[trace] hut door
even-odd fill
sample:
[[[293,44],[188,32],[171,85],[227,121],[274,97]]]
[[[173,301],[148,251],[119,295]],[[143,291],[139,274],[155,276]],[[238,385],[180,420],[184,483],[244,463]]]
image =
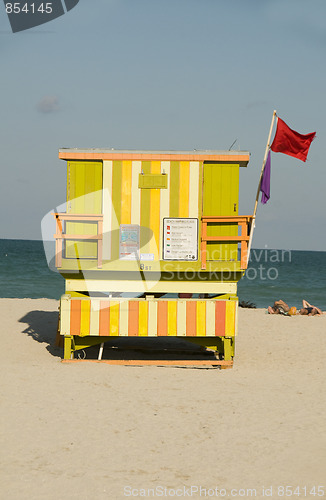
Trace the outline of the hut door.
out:
[[[76,214],[102,214],[102,162],[93,162],[71,161],[67,165],[67,213]],[[93,241],[70,240],[66,242],[66,258],[97,258],[97,242]],[[70,222],[67,226],[66,232],[70,234],[93,235],[97,233],[97,224],[92,223]]]
[[[239,172],[239,164],[222,164],[209,162],[205,162],[203,168],[203,215],[209,216],[230,215],[238,215]],[[232,243],[226,242],[222,244],[215,244],[211,243],[207,245],[207,260],[237,260],[237,243]],[[238,234],[237,224],[215,224],[208,228],[207,235],[212,236],[224,235],[233,236]]]

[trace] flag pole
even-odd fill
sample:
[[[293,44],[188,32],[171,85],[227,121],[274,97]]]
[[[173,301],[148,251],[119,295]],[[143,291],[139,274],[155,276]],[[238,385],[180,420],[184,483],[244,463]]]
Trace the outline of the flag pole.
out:
[[[253,213],[253,217],[251,225],[249,240],[247,254],[247,265],[248,265],[253,236],[253,234],[255,226],[255,221],[258,204],[258,202],[260,191],[263,174],[268,154],[269,151],[272,132],[275,118],[276,114],[276,110],[274,110],[273,114],[270,128],[266,147],[263,162],[259,181],[257,191],[254,209]]]

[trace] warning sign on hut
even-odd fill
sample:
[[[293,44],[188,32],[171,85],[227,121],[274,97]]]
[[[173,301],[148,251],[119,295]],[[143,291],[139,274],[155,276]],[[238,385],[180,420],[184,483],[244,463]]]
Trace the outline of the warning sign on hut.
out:
[[[173,260],[196,261],[198,258],[198,219],[194,218],[163,218],[163,260]]]

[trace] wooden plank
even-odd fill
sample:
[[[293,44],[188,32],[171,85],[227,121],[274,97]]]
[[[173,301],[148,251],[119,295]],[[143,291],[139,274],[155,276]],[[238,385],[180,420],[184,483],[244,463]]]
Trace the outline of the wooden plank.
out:
[[[60,304],[60,334],[63,335],[70,335],[70,303],[70,298],[66,295],[65,295],[61,297]]]
[[[103,260],[110,260],[111,256],[111,239],[112,217],[112,175],[113,161],[103,161],[103,191],[102,196],[103,218]]]
[[[159,251],[160,229],[160,205],[161,189],[150,189],[150,229],[154,232],[150,242],[150,251],[154,256],[154,260],[159,260]],[[161,161],[153,161],[151,165],[151,173],[156,174],[161,174]]]
[[[170,212],[169,217],[179,217],[179,203],[178,199],[179,193],[179,178],[180,172],[179,174],[180,166],[178,161],[172,161],[170,165]]]
[[[100,301],[99,326],[99,335],[102,336],[109,336],[110,334],[110,301],[106,301],[102,300],[104,301]]]
[[[117,301],[112,300],[111,302],[110,300],[110,336],[119,336],[119,302]]]
[[[249,241],[249,236],[207,236],[206,239],[206,241],[216,241],[214,242],[223,241],[235,241],[239,242],[244,241]]]
[[[215,335],[215,301],[211,300],[207,301],[206,302],[206,336],[209,337],[214,337]]]
[[[60,235],[55,233],[54,238],[58,239],[63,238],[61,239],[72,240],[102,240],[102,234],[100,235],[96,234],[96,235],[85,234],[85,235],[64,234]]]
[[[177,336],[181,336],[185,337],[186,335],[186,331],[187,313],[186,306],[187,302],[183,300],[179,299],[177,302]]]
[[[112,182],[112,213],[111,226],[112,230],[111,237],[111,260],[119,260],[119,230],[121,222],[121,205],[122,183],[122,161],[113,161]]]
[[[148,336],[152,336],[156,337],[157,335],[157,301],[155,300],[149,300],[148,303]]]
[[[140,205],[141,203],[140,220],[140,253],[150,253],[150,243],[149,239],[150,233],[150,189],[141,189],[141,198]],[[151,166],[150,162],[142,162],[141,170],[144,174],[151,173]]]
[[[80,330],[80,335],[82,336],[86,336],[90,335],[90,317],[91,301],[89,300],[81,300],[81,309]]]
[[[187,305],[186,307],[187,311],[186,326],[186,336],[196,336],[196,301],[187,301]]]
[[[189,179],[190,175],[189,170],[190,165],[189,162],[181,161],[179,171],[179,197],[178,195],[179,203],[179,216],[184,218],[189,217]]]
[[[88,221],[86,220],[93,221],[103,220],[103,215],[95,214],[86,214],[88,213],[82,214],[61,213],[54,213],[57,219],[61,220],[74,221]]]
[[[127,160],[123,160],[122,163],[121,199],[121,224],[131,224],[131,198],[132,192],[131,194],[132,178],[132,162]]]
[[[80,334],[81,312],[81,300],[76,300],[76,299],[70,301],[71,312],[70,317],[70,334],[73,335],[78,335]]]
[[[168,318],[167,323],[168,321],[168,328],[167,335],[170,336],[176,336],[177,334],[177,301],[175,300],[169,300],[168,303],[168,307],[167,312]]]
[[[90,320],[90,333],[88,333],[92,336],[98,336],[99,334],[99,327],[100,307],[100,300],[96,299],[92,299],[91,301]]]
[[[206,303],[207,302],[198,300],[197,302],[196,300],[196,319],[197,317],[196,326],[196,336],[205,336],[206,332]]]
[[[138,336],[139,330],[139,301],[129,301],[129,310],[128,331],[128,336]]]
[[[114,365],[137,366],[218,366],[233,367],[233,361],[231,360],[169,360],[91,360],[83,359],[85,360],[73,359],[63,359],[60,361],[67,363],[102,363]]]
[[[225,322],[226,308],[225,301],[216,301],[215,306],[215,335],[218,336],[225,336]]]
[[[201,241],[201,266],[203,270],[205,270],[207,266],[207,243],[206,245],[207,237],[207,225],[206,221],[203,221],[202,223],[202,227],[201,232],[202,230]]]
[[[199,162],[190,162],[189,179],[189,218],[198,218],[199,216],[198,208],[199,190]]]
[[[140,207],[141,191],[138,185],[138,179],[141,172],[141,161],[132,161],[132,181],[131,188],[132,192],[131,197],[131,224],[135,224],[140,225],[140,212],[141,208]]]
[[[145,301],[139,301],[139,331],[138,335],[141,336],[147,336],[148,334],[148,301],[143,300]]]
[[[225,329],[225,336],[234,336],[235,334],[235,309],[237,304],[236,301],[226,301],[226,308]]]
[[[158,301],[158,312],[157,323],[158,321],[157,334],[159,336],[167,336],[167,330],[168,310],[168,306],[167,301]]]
[[[232,216],[209,216],[206,215],[202,216],[202,220],[205,220],[211,222],[240,222],[244,221],[248,222],[249,220],[253,218],[254,217],[250,215],[246,215],[238,216],[240,215]]]

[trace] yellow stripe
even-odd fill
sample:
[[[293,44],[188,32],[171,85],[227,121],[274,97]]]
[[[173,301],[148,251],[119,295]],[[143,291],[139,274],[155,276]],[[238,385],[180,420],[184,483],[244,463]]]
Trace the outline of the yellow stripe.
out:
[[[63,335],[70,335],[70,300],[68,296],[64,296],[61,298],[60,305],[60,334]]]
[[[152,161],[151,164],[151,173],[154,174],[160,174],[161,172],[161,162],[159,161]]]
[[[131,224],[135,224],[140,225],[140,200],[141,190],[138,186],[139,179],[139,175],[141,172],[141,161],[132,161],[132,181],[131,186],[132,184],[131,203]]]
[[[122,160],[122,179],[121,202],[121,224],[131,224],[131,195],[132,173],[132,162],[128,160]]]
[[[154,260],[158,260],[159,256],[160,225],[160,189],[150,189],[150,228],[153,232],[153,236],[150,242],[150,253],[154,254]],[[151,166],[151,173],[158,174],[161,172],[161,161],[152,161]]]
[[[81,300],[81,315],[80,334],[81,336],[85,336],[90,334],[89,329],[90,331],[90,305],[91,301],[89,300]]]
[[[189,217],[195,218],[199,218],[198,198],[199,194],[199,162],[190,162],[190,168],[189,191]]]
[[[235,303],[235,330],[234,335],[236,336],[238,333],[238,299]]]
[[[149,300],[148,303],[148,336],[157,336],[157,301],[155,300]]]
[[[225,336],[233,336],[235,333],[235,327],[234,329],[235,323],[235,308],[236,302],[234,301],[226,301],[226,308],[225,329]]]
[[[182,300],[178,300],[177,303],[177,335],[180,336],[186,336],[186,306],[187,302]]]
[[[128,324],[129,310],[128,305],[129,301],[123,299],[120,303],[120,310],[119,331],[119,336],[128,336]]]
[[[196,325],[196,335],[199,336],[205,336],[206,330],[206,305],[205,301],[197,301],[196,308],[196,314],[197,318]]]
[[[148,334],[148,302],[146,301],[139,301],[139,336],[147,336]]]
[[[113,163],[110,159],[110,161],[103,161],[103,189],[102,196],[103,218],[103,260],[111,260],[111,236],[112,220],[111,222],[112,214],[112,167]]]
[[[119,302],[117,301],[110,301],[110,336],[119,336]]]
[[[181,161],[180,164],[180,170],[179,193],[179,217],[189,217],[189,162]]]
[[[168,322],[167,335],[176,336],[177,332],[176,325],[177,327],[177,301],[173,300],[169,300],[168,303]]]
[[[215,336],[215,301],[207,301],[206,304],[206,336]]]
[[[99,319],[100,301],[96,299],[92,299],[91,301],[90,318],[90,335],[94,335],[95,336],[99,335]]]
[[[168,185],[167,189],[160,189],[160,217],[159,238],[159,260],[162,260],[163,256],[163,219],[169,217],[169,208],[170,200],[169,202],[170,194],[170,161],[162,161],[161,164],[162,173],[164,172],[167,176],[168,183],[166,184]]]

